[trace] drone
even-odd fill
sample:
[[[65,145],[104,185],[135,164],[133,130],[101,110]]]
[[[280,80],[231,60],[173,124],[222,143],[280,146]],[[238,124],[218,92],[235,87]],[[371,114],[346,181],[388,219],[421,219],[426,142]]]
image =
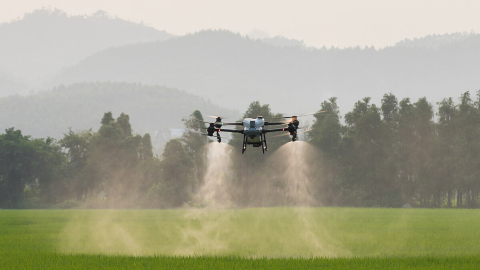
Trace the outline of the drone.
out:
[[[290,119],[279,122],[266,122],[262,116],[257,116],[257,118],[246,118],[241,122],[236,122],[228,123],[222,122],[222,117],[218,116],[209,116],[215,118],[215,122],[198,121],[210,124],[206,129],[206,133],[199,133],[211,137],[215,136],[218,142],[221,142],[220,132],[227,132],[243,134],[243,138],[242,155],[246,151],[247,145],[251,145],[254,147],[262,147],[263,155],[267,149],[267,145],[266,134],[273,132],[289,132],[279,135],[291,135],[294,143],[297,139],[297,135],[309,131],[307,130],[297,133],[297,130],[302,128],[299,125],[298,117],[320,113],[324,111],[294,116],[279,117],[279,118]],[[223,126],[231,126],[229,125],[243,126],[243,129],[224,129]],[[283,125],[286,127],[279,128],[267,129],[266,126],[276,126]]]

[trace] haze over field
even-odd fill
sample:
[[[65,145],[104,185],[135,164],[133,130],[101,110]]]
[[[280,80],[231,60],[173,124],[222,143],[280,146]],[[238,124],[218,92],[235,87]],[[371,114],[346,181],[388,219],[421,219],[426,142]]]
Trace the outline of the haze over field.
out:
[[[0,0],[0,131],[0,188],[0,269],[102,268],[265,269],[316,269],[330,267],[361,269],[476,269],[480,261],[479,231],[480,181],[480,1],[458,0],[298,0],[231,1],[85,0]]]
[[[422,174],[434,182],[441,181],[436,171],[407,171],[411,167],[431,168],[426,157],[443,169],[443,157],[466,155],[466,149],[471,150],[468,167],[477,168],[473,141],[461,137],[477,133],[475,113],[479,110],[476,92],[480,87],[480,45],[478,4],[462,1],[364,1],[335,3],[304,1],[299,3],[275,2],[232,4],[217,1],[170,3],[120,1],[113,4],[48,0],[35,2],[24,0],[15,5],[6,5],[0,12],[0,113],[0,128],[8,129],[5,141],[16,136],[29,142],[29,136],[62,139],[63,147],[87,160],[90,156],[75,152],[75,143],[82,143],[85,151],[94,150],[97,161],[118,158],[133,168],[138,165],[131,160],[153,158],[152,145],[157,154],[165,144],[158,143],[157,135],[170,134],[176,129],[183,141],[171,141],[170,154],[184,153],[185,170],[196,167],[190,162],[205,164],[196,153],[200,135],[190,133],[206,115],[221,115],[230,121],[263,115],[268,122],[281,116],[325,110],[327,114],[300,120],[313,128],[304,135],[310,144],[321,148],[318,152],[335,158],[342,170],[328,172],[332,191],[341,185],[344,199],[339,200],[323,187],[315,191],[332,204],[398,206],[411,200],[421,205],[443,205],[439,194],[448,194],[448,206],[453,200],[453,187],[439,186],[436,194],[420,193],[420,202],[408,185],[400,190],[401,185]],[[243,206],[276,205],[286,201],[291,197],[289,186],[309,190],[307,182],[283,183],[279,186],[257,186],[253,183],[241,186],[231,198]],[[162,186],[153,186],[156,176],[143,172],[142,196],[163,194]],[[229,162],[240,173],[247,167],[255,171],[265,159],[248,151],[246,155],[250,163]],[[99,192],[110,171],[105,169],[96,184],[81,186],[82,193],[71,196],[85,198],[95,185]],[[288,153],[288,137],[271,139],[271,150],[283,148]],[[47,140],[36,142],[62,157],[61,147]],[[466,207],[474,207],[475,194],[465,189],[454,190],[468,197],[465,202]],[[102,154],[104,143],[129,157],[113,154],[107,158]],[[351,182],[362,178],[367,180],[361,188],[367,193],[356,193],[359,187],[351,188]],[[373,195],[368,181],[383,183],[382,190]],[[455,175],[453,169],[442,174],[454,178],[471,172],[466,169]],[[191,178],[201,180],[206,168],[199,168]],[[190,198],[187,191],[174,205],[178,206]],[[241,138],[232,135],[231,146],[241,145]],[[98,168],[87,162],[86,171],[97,173]],[[268,201],[261,197],[263,189],[272,193]],[[348,192],[354,192],[359,201],[349,201]],[[389,201],[391,190],[403,195]],[[246,181],[253,181],[251,174],[239,175]],[[459,180],[453,185],[463,188],[465,180]],[[459,197],[456,206],[461,207],[464,201]],[[80,179],[72,172],[72,183]],[[232,149],[230,157],[240,159]],[[166,166],[177,167],[179,161]],[[153,163],[145,167],[158,169]],[[408,180],[397,180],[401,174]],[[137,19],[142,13],[146,21]],[[126,197],[117,191],[117,198]],[[400,162],[415,160],[414,164]]]

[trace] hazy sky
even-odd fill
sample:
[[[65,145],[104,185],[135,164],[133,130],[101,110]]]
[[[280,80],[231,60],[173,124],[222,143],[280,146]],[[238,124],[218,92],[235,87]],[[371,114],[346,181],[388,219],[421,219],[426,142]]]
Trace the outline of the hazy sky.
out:
[[[136,22],[143,22],[147,25],[178,35],[195,32],[204,29],[226,29],[246,35],[253,29],[265,30],[271,36],[280,35],[301,40],[310,46],[337,46],[341,47],[373,45],[379,47],[391,45],[402,39],[420,37],[430,34],[440,34],[456,32],[473,31],[480,33],[480,0],[450,0],[446,1],[432,0],[414,0],[410,1],[386,0],[315,0],[298,0],[294,1],[278,0],[245,0],[239,1],[217,0],[71,0],[0,0],[0,22],[6,22],[22,17],[25,13],[44,7],[58,8],[70,14],[91,14],[97,10],[103,10],[111,15]]]

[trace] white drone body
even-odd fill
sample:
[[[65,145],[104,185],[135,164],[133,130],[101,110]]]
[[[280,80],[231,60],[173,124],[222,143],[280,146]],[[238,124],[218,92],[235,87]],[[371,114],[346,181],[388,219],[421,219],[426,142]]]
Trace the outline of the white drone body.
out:
[[[264,121],[263,117],[259,116],[255,119],[251,118],[248,118],[244,119],[243,123],[244,131],[243,135],[244,134],[246,138],[246,143],[249,144],[253,145],[254,147],[258,147],[262,145],[262,133],[263,135],[265,121]]]

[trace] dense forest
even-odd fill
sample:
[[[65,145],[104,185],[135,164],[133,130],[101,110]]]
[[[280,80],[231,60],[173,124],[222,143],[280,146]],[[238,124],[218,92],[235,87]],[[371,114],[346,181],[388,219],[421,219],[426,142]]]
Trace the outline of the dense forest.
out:
[[[183,120],[186,130],[181,138],[168,141],[161,156],[153,155],[150,133],[141,135],[134,132],[128,115],[122,112],[116,119],[111,112],[104,113],[98,130],[67,131],[60,140],[36,139],[23,135],[21,131],[10,128],[0,135],[0,208],[78,207],[93,208],[169,208],[187,205],[201,207],[229,197],[221,204],[236,207],[301,205],[322,206],[401,207],[406,204],[417,207],[479,208],[480,189],[480,90],[474,95],[466,91],[458,99],[446,98],[437,104],[437,110],[425,97],[417,100],[398,99],[391,93],[385,94],[377,107],[368,97],[356,102],[352,110],[341,117],[336,97],[325,100],[318,109],[324,111],[315,115],[315,120],[303,142],[289,142],[289,136],[269,136],[269,152],[263,155],[259,149],[249,148],[244,156],[240,153],[241,140],[236,136],[229,142],[230,146],[213,142],[208,138],[197,133],[204,126],[202,113],[197,110]],[[252,102],[243,117],[255,117],[262,114],[269,121],[282,114],[272,113],[268,104]],[[201,197],[205,188],[219,188],[209,185],[212,179],[222,180],[221,197]],[[216,161],[208,150],[222,145],[220,156],[222,167],[214,166]],[[300,147],[308,150],[303,154],[298,154]]]

